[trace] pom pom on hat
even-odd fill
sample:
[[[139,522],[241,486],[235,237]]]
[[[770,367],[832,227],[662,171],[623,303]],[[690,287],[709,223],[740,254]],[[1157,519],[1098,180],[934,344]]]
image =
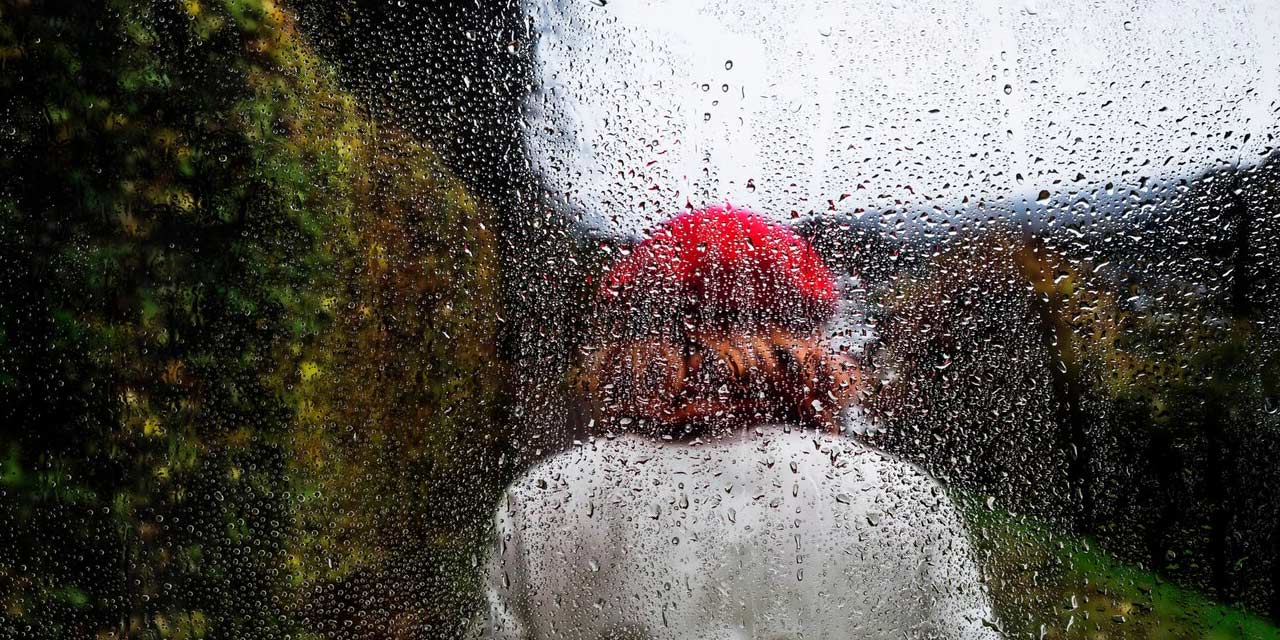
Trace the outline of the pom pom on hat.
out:
[[[607,307],[621,313],[627,325],[640,330],[670,321],[678,313],[685,329],[696,331],[729,331],[779,326],[794,330],[809,331],[832,317],[838,297],[832,273],[809,244],[790,229],[751,212],[727,206],[709,208],[679,215],[663,224],[609,270],[602,285],[601,296]]]

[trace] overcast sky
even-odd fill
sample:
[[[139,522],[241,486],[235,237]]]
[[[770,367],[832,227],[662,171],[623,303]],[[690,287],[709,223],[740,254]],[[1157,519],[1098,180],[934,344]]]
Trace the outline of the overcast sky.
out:
[[[774,0],[525,0],[536,39],[536,87],[526,110],[526,142],[545,186],[565,210],[591,228],[629,234],[650,226],[686,206],[730,201],[785,220],[799,214],[938,207],[947,211],[975,201],[1014,201],[1047,192],[1064,201],[1109,183],[1130,187],[1146,176],[1152,184],[1226,165],[1252,163],[1274,146],[1280,114],[1280,2],[1268,0],[1214,3],[1197,0],[1140,0],[1135,2],[931,0],[866,1]]]

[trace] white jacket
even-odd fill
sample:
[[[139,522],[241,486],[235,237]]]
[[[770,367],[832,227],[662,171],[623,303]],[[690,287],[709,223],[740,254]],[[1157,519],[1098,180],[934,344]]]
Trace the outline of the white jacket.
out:
[[[780,426],[746,429],[706,443],[666,443],[635,435],[596,440],[550,458],[513,483],[499,506],[496,518],[497,540],[488,565],[488,619],[477,623],[477,635],[492,639],[625,640],[670,639],[689,640],[919,638],[998,638],[962,524],[943,489],[922,471],[850,439]]]

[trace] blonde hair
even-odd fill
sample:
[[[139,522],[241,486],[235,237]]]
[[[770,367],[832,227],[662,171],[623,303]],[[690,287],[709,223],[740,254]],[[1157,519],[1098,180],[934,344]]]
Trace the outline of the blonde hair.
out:
[[[853,398],[860,375],[852,359],[834,351],[818,333],[803,334],[777,328],[746,332],[712,332],[683,336],[625,338],[587,351],[575,377],[594,418],[607,424],[632,417],[636,427],[667,435],[694,435],[712,427],[731,426],[772,421],[791,421],[812,427],[838,432],[837,419]]]

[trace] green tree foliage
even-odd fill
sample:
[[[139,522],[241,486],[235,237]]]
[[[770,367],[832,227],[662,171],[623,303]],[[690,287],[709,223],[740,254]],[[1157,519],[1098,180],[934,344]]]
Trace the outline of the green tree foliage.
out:
[[[991,586],[1009,627],[1029,637],[1272,637],[1276,628],[1231,606],[1275,616],[1279,511],[1274,503],[1280,484],[1273,460],[1280,452],[1280,416],[1275,408],[1280,370],[1273,327],[1252,304],[1243,304],[1231,278],[1195,275],[1187,265],[1232,263],[1240,274],[1251,268],[1233,251],[1214,263],[1210,243],[1176,253],[1157,246],[1154,275],[1122,284],[1116,272],[1141,268],[1142,253],[1069,253],[1036,235],[983,234],[960,238],[936,251],[931,264],[884,290],[882,328],[885,348],[876,356],[883,383],[871,403],[886,429],[872,439],[923,463],[977,496],[977,529]],[[1036,516],[1022,521],[985,515],[1004,510]],[[1091,608],[1063,607],[1072,597],[1100,602]],[[1269,253],[1248,259],[1253,265],[1275,260]],[[1123,266],[1105,271],[1099,265],[1113,259]],[[1045,537],[1046,526],[1066,534]]]
[[[1040,274],[1028,273],[1026,265],[1037,260],[1032,248],[1024,239],[993,234],[972,234],[938,250],[928,265],[895,278],[897,282],[875,293],[882,311],[879,326],[884,348],[874,355],[873,369],[880,373],[880,385],[868,403],[884,428],[873,441],[921,464],[950,483],[997,497],[1000,506],[1067,524],[1071,518],[1073,480],[1070,476],[1070,436],[1059,413],[1063,395],[1053,382],[1061,370],[1055,328],[1043,320],[1048,304],[1045,293],[1037,290]]]
[[[1098,535],[1103,542],[1151,568],[1203,589],[1220,599],[1271,613],[1277,588],[1273,581],[1280,563],[1274,544],[1279,513],[1274,501],[1280,478],[1272,461],[1280,451],[1280,418],[1271,404],[1280,390],[1280,359],[1259,326],[1245,317],[1218,316],[1206,310],[1190,311],[1165,303],[1180,296],[1157,296],[1149,309],[1123,316],[1123,330],[1113,349],[1086,353],[1098,370],[1106,372],[1095,394],[1100,408],[1097,438],[1107,462],[1098,478],[1100,492],[1110,497],[1100,503]]]
[[[498,441],[485,427],[492,408],[495,273],[486,216],[425,145],[379,126],[363,114],[298,35],[291,16],[268,0],[109,1],[71,4],[5,0],[0,5],[0,267],[5,294],[0,313],[0,637],[277,637],[349,622],[342,613],[316,611],[320,593],[363,593],[349,583],[383,584],[409,555],[430,573],[467,561],[466,541],[439,539],[452,524],[466,523],[440,483],[467,450],[480,457]],[[421,588],[420,603],[386,603],[381,615],[421,628],[446,605],[456,620],[467,603],[430,598],[450,587],[437,575],[416,575],[401,588]],[[398,531],[376,531],[389,513],[420,513],[431,525],[397,549],[380,543]]]

